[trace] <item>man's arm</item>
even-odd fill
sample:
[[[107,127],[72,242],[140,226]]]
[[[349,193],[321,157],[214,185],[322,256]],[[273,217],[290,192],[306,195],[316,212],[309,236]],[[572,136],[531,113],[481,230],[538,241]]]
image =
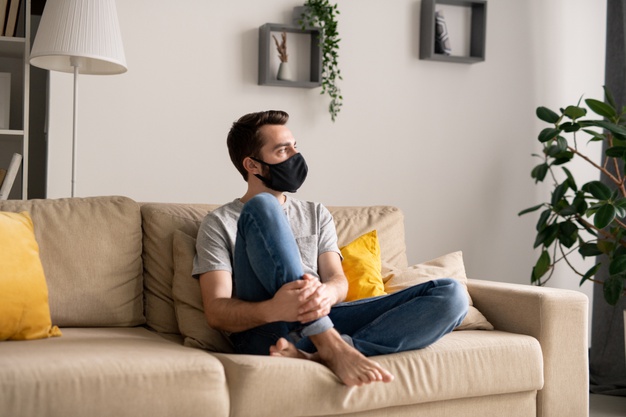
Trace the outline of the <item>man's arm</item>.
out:
[[[312,321],[324,316],[328,315],[332,306],[340,302],[344,301],[348,290],[348,283],[341,265],[341,259],[338,253],[334,252],[325,252],[320,255],[318,259],[318,270],[320,275],[321,283],[316,285],[316,290],[302,306],[298,309],[298,321],[304,323]],[[304,280],[319,282],[316,278],[305,275]]]
[[[212,328],[232,332],[241,332],[268,323],[278,321],[299,321],[299,310],[302,305],[321,284],[308,280],[299,280],[283,285],[271,300],[259,302],[250,302],[232,298],[232,277],[229,271],[211,271],[200,275],[199,279],[200,283],[205,315],[208,323]]]
[[[339,254],[335,252],[325,252],[320,255],[318,261],[318,268],[322,283],[324,283],[329,289],[333,295],[332,306],[345,300],[348,289],[348,282],[343,270]]]

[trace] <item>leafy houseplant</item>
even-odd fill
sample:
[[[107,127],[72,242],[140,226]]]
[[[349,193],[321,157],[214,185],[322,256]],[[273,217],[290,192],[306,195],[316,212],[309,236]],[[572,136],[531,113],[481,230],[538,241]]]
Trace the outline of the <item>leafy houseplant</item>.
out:
[[[593,99],[584,100],[588,108],[600,118],[584,119],[588,110],[579,104],[560,109],[560,114],[545,107],[537,107],[536,117],[551,125],[539,132],[538,139],[543,145],[543,155],[534,155],[543,161],[532,169],[531,176],[536,182],[543,182],[547,177],[553,181],[553,189],[549,201],[522,211],[521,215],[543,209],[536,226],[537,234],[534,247],[542,250],[531,274],[531,282],[538,285],[544,285],[551,277],[556,263],[563,261],[581,277],[581,285],[587,280],[602,284],[604,297],[609,304],[614,306],[625,293],[626,271],[626,178],[622,173],[626,160],[626,107],[619,112],[610,92],[605,88],[606,102]],[[610,181],[611,187],[600,181],[590,181],[579,187],[570,171],[564,166],[577,157],[581,158],[599,170]],[[578,148],[579,135],[584,135],[592,142],[603,142],[605,149],[602,164],[595,163]],[[592,268],[583,272],[577,270],[567,258],[576,252],[583,257],[604,255]],[[609,277],[603,280],[596,276],[603,262],[607,262]],[[558,179],[557,171],[563,171],[562,181]]]
[[[329,111],[332,121],[334,122],[341,108],[343,99],[340,89],[336,83],[342,78],[338,63],[339,38],[337,17],[340,13],[337,7],[337,4],[333,5],[327,0],[306,0],[303,11],[298,22],[302,29],[315,26],[321,28],[319,43],[322,53],[322,89],[321,94],[327,93],[331,100],[329,106]]]

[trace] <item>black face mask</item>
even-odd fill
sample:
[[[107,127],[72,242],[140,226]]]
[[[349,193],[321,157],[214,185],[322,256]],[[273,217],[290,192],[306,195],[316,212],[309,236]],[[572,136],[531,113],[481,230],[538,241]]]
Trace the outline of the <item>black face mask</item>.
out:
[[[303,183],[306,178],[308,171],[307,165],[303,157],[299,152],[288,159],[278,164],[269,164],[261,160],[252,157],[250,158],[268,167],[269,169],[269,178],[256,174],[254,175],[262,181],[270,189],[281,192],[296,192]]]

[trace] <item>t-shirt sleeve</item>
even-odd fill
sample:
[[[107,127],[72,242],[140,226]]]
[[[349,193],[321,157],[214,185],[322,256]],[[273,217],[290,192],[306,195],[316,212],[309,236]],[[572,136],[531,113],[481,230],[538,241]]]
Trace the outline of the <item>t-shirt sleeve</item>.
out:
[[[196,254],[194,258],[192,275],[197,279],[202,273],[219,270],[227,271],[232,273],[232,266],[231,245],[235,242],[232,242],[226,230],[226,227],[221,219],[209,212],[202,222],[199,229],[196,241]]]
[[[328,209],[324,205],[319,205],[319,221],[320,229],[319,233],[318,252],[320,254],[327,252],[336,252],[341,256],[337,241],[337,234],[333,218]]]

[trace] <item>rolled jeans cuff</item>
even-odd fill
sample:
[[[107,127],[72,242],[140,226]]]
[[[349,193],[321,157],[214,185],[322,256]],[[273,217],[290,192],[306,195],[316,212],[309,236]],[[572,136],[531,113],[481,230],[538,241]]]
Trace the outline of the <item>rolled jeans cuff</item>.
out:
[[[303,327],[300,331],[296,332],[291,332],[290,335],[296,343],[303,338],[319,334],[324,332],[334,327],[332,320],[327,316],[321,318],[310,323]]]

